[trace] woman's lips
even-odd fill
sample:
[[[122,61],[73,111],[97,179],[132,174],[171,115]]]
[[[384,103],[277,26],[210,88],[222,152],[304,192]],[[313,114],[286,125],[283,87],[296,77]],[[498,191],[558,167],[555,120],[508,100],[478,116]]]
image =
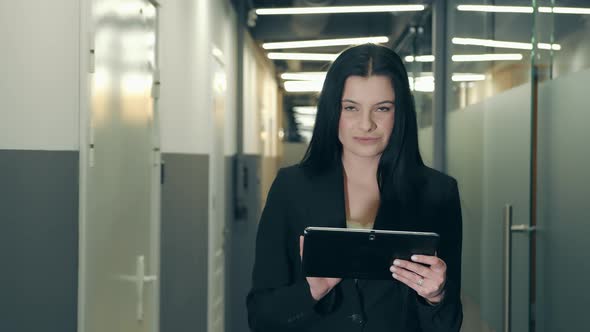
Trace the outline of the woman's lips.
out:
[[[354,137],[355,140],[361,143],[366,143],[368,144],[377,142],[381,139],[378,137]]]

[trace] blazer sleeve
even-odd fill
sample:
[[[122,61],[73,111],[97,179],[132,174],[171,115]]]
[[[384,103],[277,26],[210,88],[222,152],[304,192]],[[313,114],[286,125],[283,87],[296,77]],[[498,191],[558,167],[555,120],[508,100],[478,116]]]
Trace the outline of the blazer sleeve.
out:
[[[254,332],[269,331],[283,331],[304,329],[321,317],[321,306],[323,301],[316,302],[311,295],[307,281],[302,277],[296,278],[294,264],[300,264],[298,253],[295,260],[289,258],[288,247],[288,242],[292,240],[298,249],[299,241],[298,237],[288,239],[289,205],[289,182],[284,170],[280,170],[270,189],[264,209],[259,223],[256,241],[255,259],[252,277],[252,287],[246,299],[249,326]]]
[[[420,296],[415,296],[416,305],[421,328],[425,332],[441,331],[456,332],[460,331],[463,317],[462,306],[460,299],[461,273],[462,229],[462,218],[459,193],[456,180],[452,179],[450,189],[443,200],[443,205],[441,209],[441,223],[438,231],[441,236],[438,254],[440,258],[444,260],[447,266],[447,280],[445,286],[445,295],[442,302],[434,306],[429,304]]]

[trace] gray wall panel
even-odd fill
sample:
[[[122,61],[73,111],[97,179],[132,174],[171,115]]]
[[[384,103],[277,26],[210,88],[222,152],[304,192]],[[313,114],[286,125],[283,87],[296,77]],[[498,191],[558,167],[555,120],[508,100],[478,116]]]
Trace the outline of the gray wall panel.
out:
[[[232,220],[230,225],[229,250],[228,260],[229,262],[228,276],[229,284],[229,291],[227,299],[230,313],[228,327],[230,332],[249,332],[247,320],[246,297],[251,285],[251,279],[254,260],[255,243],[258,224],[261,212],[260,208],[261,202],[260,172],[262,164],[261,156],[257,155],[245,155],[244,160],[249,170],[247,202],[248,210],[248,218],[244,220]]]
[[[191,331],[206,331],[207,321],[207,263],[208,241],[208,207],[209,157],[205,155],[173,154],[162,154],[165,162],[165,182],[162,187],[161,265],[161,331],[172,331],[176,332]]]
[[[34,151],[0,150],[0,260],[1,264],[0,277],[0,331],[32,331],[63,332],[76,331],[78,242],[78,152],[70,151]]]

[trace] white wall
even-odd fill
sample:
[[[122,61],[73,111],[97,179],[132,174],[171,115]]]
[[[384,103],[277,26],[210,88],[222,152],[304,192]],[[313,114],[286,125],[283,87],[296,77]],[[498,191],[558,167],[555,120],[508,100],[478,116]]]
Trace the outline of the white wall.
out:
[[[278,84],[274,75],[274,70],[269,62],[259,50],[258,47],[249,36],[245,41],[244,50],[244,129],[243,135],[244,145],[244,152],[247,154],[254,154],[272,157],[277,157],[278,131],[278,97],[277,90]]]
[[[243,131],[244,153],[249,154],[261,154],[260,139],[260,124],[259,113],[260,107],[257,92],[258,73],[256,69],[256,59],[251,47],[245,41],[244,50],[244,69],[244,83],[243,90],[244,88]]]
[[[226,68],[228,86],[226,105],[226,154],[235,151],[235,133],[231,137],[231,132],[235,132],[235,51],[236,18],[228,1],[201,0],[165,1],[160,9],[160,45],[159,50],[161,77],[161,93],[160,100],[162,149],[163,153],[177,153],[208,154],[211,141],[211,96],[212,76],[210,68],[213,45],[222,51]]]
[[[209,72],[207,64],[210,46],[209,33],[209,1],[194,1],[185,1],[165,2],[160,9],[159,30],[159,57],[161,80],[161,91],[159,105],[161,124],[162,152],[187,153],[208,153],[210,113],[210,95]]]
[[[228,0],[213,1],[212,12],[212,17],[216,18],[212,23],[212,43],[222,51],[225,71],[227,76],[227,84],[224,120],[224,152],[226,156],[233,155],[236,153],[236,119],[237,67],[237,18],[235,13]]]
[[[33,1],[32,0],[8,1],[2,0],[0,6],[0,149],[29,150],[79,150],[79,54],[80,50],[79,37],[79,2],[75,0]]]

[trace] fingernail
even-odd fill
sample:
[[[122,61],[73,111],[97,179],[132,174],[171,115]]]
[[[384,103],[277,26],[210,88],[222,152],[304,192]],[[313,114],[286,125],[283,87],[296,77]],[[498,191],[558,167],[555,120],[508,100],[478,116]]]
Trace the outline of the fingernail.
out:
[[[394,273],[393,272],[392,277],[397,279],[397,275],[398,274]]]
[[[390,269],[391,272],[395,272],[396,270],[396,269],[393,265]]]
[[[397,260],[394,260],[393,264],[397,266],[401,265],[400,264],[400,261],[396,259]]]
[[[412,255],[411,258],[414,262],[415,261],[418,259],[416,255]]]

